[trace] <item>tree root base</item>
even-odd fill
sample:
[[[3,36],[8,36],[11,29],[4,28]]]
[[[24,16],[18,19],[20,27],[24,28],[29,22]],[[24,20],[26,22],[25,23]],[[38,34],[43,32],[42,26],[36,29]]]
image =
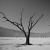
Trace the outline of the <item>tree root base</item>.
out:
[[[20,45],[34,45],[32,44],[28,43],[30,44],[25,43]]]

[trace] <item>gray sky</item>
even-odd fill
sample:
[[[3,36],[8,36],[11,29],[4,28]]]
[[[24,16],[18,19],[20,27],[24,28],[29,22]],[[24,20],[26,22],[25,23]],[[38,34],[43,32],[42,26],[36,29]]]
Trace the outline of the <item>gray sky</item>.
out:
[[[30,16],[32,16],[36,11],[36,14],[33,19],[34,21],[35,19],[35,23],[37,19],[43,14],[44,14],[44,16],[35,26],[31,31],[32,32],[39,33],[50,32],[50,25],[49,27],[50,21],[50,0],[0,0],[0,12],[3,12],[8,19],[15,22],[20,22],[20,19],[21,15],[20,14],[23,8],[24,8],[23,17],[23,25],[26,31],[28,30],[27,27],[28,29],[27,25],[28,27],[28,23]],[[12,29],[19,30],[17,27],[8,22],[4,22],[4,23],[2,22],[6,19],[1,18],[4,16],[1,14],[0,15],[0,26]]]

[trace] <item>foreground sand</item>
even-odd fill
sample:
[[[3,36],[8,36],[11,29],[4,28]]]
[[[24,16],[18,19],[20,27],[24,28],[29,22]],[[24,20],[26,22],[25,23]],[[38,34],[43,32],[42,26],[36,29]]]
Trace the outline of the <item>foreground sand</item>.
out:
[[[25,46],[26,45],[20,45],[25,42],[25,38],[21,38],[9,37],[0,37],[0,50],[50,50],[50,38],[32,38],[30,39],[30,43],[34,44],[33,45],[29,45]]]

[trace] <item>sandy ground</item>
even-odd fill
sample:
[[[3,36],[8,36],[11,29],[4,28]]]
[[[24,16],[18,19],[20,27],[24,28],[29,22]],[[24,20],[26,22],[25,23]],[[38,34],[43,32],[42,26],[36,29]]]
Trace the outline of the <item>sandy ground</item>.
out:
[[[25,38],[21,38],[11,37],[0,37],[0,50],[50,50],[50,38],[30,38],[30,43],[34,44],[32,45],[23,46],[25,45],[19,45],[25,43]]]

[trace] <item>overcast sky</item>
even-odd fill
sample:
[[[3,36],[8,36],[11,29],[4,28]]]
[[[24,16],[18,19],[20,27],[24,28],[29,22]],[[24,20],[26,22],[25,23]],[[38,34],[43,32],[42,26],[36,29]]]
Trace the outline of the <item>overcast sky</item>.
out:
[[[20,14],[23,8],[24,8],[23,15],[23,25],[26,31],[28,31],[27,27],[28,29],[28,23],[30,16],[32,16],[36,11],[36,14],[33,19],[34,21],[35,19],[35,23],[37,19],[43,14],[44,14],[43,18],[41,18],[41,19],[35,26],[31,31],[32,32],[39,33],[50,32],[50,25],[49,27],[50,23],[50,0],[0,0],[0,12],[3,12],[8,19],[15,22],[19,22],[20,24],[20,20],[21,14]],[[0,15],[0,26],[12,29],[19,30],[17,27],[8,22],[4,22],[4,23],[2,22],[6,19],[1,18],[4,16],[1,14]]]

